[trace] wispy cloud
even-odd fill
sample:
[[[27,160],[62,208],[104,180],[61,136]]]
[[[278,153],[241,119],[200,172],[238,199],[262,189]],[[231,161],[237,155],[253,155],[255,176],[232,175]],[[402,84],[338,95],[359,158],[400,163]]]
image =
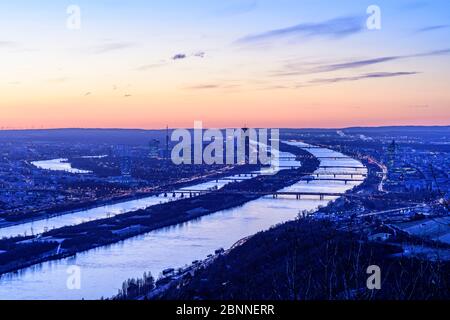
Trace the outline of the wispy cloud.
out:
[[[196,52],[192,55],[195,57],[204,58],[206,54],[204,51],[199,51],[197,52]]]
[[[350,61],[349,62],[328,64],[326,65],[321,65],[307,69],[301,68],[301,70],[287,71],[283,71],[276,74],[277,75],[288,76],[292,75],[307,74],[320,73],[336,71],[347,69],[353,69],[381,63],[396,60],[400,57],[382,57],[370,59]]]
[[[180,53],[176,54],[169,59],[167,60],[161,60],[158,62],[139,66],[139,67],[135,68],[136,71],[147,71],[153,69],[170,65],[171,62],[179,60],[184,60],[188,59],[192,57],[197,58],[204,58],[207,54],[203,51],[198,51],[191,54]]]
[[[434,26],[429,26],[416,30],[416,33],[423,33],[435,31],[449,28],[450,26],[450,25],[432,25]]]
[[[137,44],[136,43],[128,42],[113,42],[109,43],[106,43],[95,46],[91,48],[91,52],[98,54],[108,53],[113,51],[117,51],[132,48],[137,46]]]
[[[186,89],[195,90],[215,89],[222,87],[221,86],[216,84],[201,84],[203,85],[198,85],[186,87]]]
[[[180,53],[176,54],[172,57],[172,60],[181,60],[186,59],[191,57],[204,58],[206,54],[204,51],[198,51],[191,54]]]
[[[146,71],[157,68],[161,67],[167,64],[167,62],[162,62],[158,63],[150,64],[140,66],[136,68],[136,71]]]
[[[348,63],[343,63],[333,64],[326,66],[322,66],[315,69],[315,72],[324,72],[335,71],[345,69],[350,69],[359,68],[371,65],[378,64],[395,60],[397,60],[401,57],[396,56],[393,56],[389,57],[383,57],[363,60],[347,62]]]
[[[362,68],[367,66],[376,65],[389,62],[406,59],[422,57],[429,57],[434,56],[445,55],[450,54],[450,49],[442,49],[440,50],[431,51],[423,53],[407,55],[391,56],[379,57],[367,59],[346,61],[347,62],[332,63],[317,65],[312,67],[306,68],[301,63],[299,66],[290,64],[286,65],[283,68],[272,75],[276,76],[292,76],[310,74],[318,73],[322,73],[345,70]]]
[[[308,83],[313,84],[327,84],[343,82],[356,81],[367,79],[371,79],[386,78],[394,77],[407,76],[419,74],[419,72],[378,72],[376,73],[369,73],[356,76],[346,77],[327,78],[317,79],[312,80]]]
[[[417,54],[408,56],[404,56],[405,58],[416,57],[422,57],[437,56],[446,55],[450,54],[450,48],[445,48],[447,49],[441,49],[428,52],[424,53]]]
[[[281,38],[315,38],[319,37],[336,38],[340,38],[364,31],[364,19],[361,17],[342,17],[318,23],[306,23],[284,28],[267,31],[263,33],[246,36],[237,40],[236,44],[248,44],[280,39]]]
[[[212,90],[216,89],[231,90],[236,89],[241,87],[241,85],[239,84],[227,83],[229,84],[209,83],[204,83],[206,84],[202,84],[185,87],[185,89],[190,90]]]

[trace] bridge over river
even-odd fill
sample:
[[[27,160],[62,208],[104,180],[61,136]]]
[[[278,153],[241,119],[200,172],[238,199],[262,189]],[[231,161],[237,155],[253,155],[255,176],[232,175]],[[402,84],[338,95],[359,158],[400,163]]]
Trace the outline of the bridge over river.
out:
[[[323,200],[327,197],[336,197],[345,196],[344,192],[325,192],[316,191],[318,192],[298,191],[262,191],[228,190],[219,190],[218,193],[226,195],[238,195],[261,196],[271,196],[275,199],[281,196],[295,197],[295,199],[300,200],[302,199],[302,196],[313,196],[317,197],[321,200]],[[175,199],[178,195],[180,198],[189,197],[196,197],[200,195],[209,194],[216,190],[205,190],[188,189],[184,190],[173,191],[161,194],[154,195],[161,196],[166,198],[171,196]]]

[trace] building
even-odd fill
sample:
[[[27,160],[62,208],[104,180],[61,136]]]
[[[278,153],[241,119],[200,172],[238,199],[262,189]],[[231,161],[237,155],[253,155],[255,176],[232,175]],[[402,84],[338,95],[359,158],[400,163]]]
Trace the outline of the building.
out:
[[[149,146],[149,154],[150,158],[159,158],[160,154],[160,142],[158,139],[154,139],[150,141]]]

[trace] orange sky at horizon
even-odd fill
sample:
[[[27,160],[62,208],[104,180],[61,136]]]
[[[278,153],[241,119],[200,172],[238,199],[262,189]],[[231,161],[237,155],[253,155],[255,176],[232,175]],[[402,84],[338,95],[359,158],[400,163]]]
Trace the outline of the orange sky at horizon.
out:
[[[416,88],[425,86],[420,83],[398,86],[392,79],[384,85],[372,87],[370,81],[358,83],[349,83],[295,90],[283,89],[260,90],[248,84],[246,88],[235,92],[222,89],[192,89],[178,88],[170,92],[164,90],[152,92],[133,93],[129,98],[107,89],[91,93],[87,96],[77,96],[69,84],[64,92],[64,86],[52,84],[47,87],[42,96],[34,95],[10,98],[11,104],[1,107],[0,128],[6,129],[43,128],[132,128],[153,129],[166,127],[192,127],[194,121],[198,120],[203,122],[205,127],[223,128],[228,127],[239,127],[245,124],[251,127],[291,128],[340,128],[354,126],[415,125],[450,125],[450,112],[449,103],[444,95],[436,94],[431,91],[421,91]],[[394,98],[398,90],[412,92],[408,95]],[[59,89],[56,94],[52,94],[52,89]],[[355,92],[361,93],[356,97]]]

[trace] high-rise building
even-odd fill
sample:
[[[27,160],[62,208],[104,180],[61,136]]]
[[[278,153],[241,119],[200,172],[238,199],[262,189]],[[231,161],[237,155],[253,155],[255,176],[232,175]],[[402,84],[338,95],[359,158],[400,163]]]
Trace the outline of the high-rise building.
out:
[[[395,140],[394,139],[390,145],[389,145],[387,150],[388,156],[388,163],[390,167],[393,167],[395,164],[396,157],[397,147]]]
[[[124,177],[130,177],[131,175],[131,156],[129,147],[125,146],[119,146],[117,149],[118,156],[120,160],[120,165],[121,175]]]
[[[245,164],[248,164],[249,162],[251,149],[250,151],[250,133],[249,128],[245,127],[241,129],[244,135],[245,143],[244,141],[245,151]]]
[[[166,144],[165,155],[165,159],[168,160],[170,159],[169,146],[169,128],[167,125],[166,130]]]
[[[160,142],[158,139],[154,139],[149,142],[149,154],[150,158],[159,158],[160,152]]]

